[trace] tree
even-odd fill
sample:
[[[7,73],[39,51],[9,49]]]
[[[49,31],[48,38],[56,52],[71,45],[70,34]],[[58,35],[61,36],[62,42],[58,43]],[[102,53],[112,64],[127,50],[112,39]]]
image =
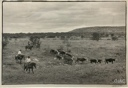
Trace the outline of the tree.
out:
[[[2,47],[5,48],[9,42],[7,37],[3,37]]]
[[[39,37],[35,36],[31,36],[29,40],[30,40],[32,46],[38,48],[40,48],[41,42]],[[29,42],[29,44],[30,44],[30,43]]]
[[[92,40],[96,40],[99,41],[100,37],[100,34],[96,32],[95,31],[92,35]]]

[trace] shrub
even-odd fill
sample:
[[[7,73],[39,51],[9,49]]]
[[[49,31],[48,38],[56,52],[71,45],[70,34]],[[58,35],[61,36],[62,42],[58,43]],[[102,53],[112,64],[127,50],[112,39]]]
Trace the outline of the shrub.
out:
[[[118,37],[114,36],[112,36],[112,39],[113,41],[118,40]]]
[[[3,38],[2,47],[5,48],[9,42],[7,37],[5,37]]]

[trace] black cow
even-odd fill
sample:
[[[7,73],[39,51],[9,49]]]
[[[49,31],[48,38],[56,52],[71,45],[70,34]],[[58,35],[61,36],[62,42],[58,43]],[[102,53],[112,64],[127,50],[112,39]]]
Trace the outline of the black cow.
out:
[[[57,56],[53,59],[59,59],[59,60],[63,59],[63,57],[59,55],[55,55]]]
[[[103,61],[99,59],[98,58],[97,63],[101,63]]]
[[[29,45],[25,46],[26,51],[27,49],[32,50],[33,46],[32,45]]]
[[[62,50],[58,49],[57,49],[59,53],[59,54],[64,55],[67,53]]]
[[[82,63],[87,60],[84,58],[77,58],[75,62],[77,62],[81,61]]]
[[[62,58],[64,58],[64,63],[72,65],[73,61],[73,57],[67,56],[66,55]]]
[[[92,59],[91,58],[90,63],[97,63],[97,60],[96,59]]]
[[[107,58],[109,59],[105,59],[105,63],[109,64],[107,63],[111,62],[113,65],[113,62],[116,60],[112,58]]]
[[[50,52],[52,54],[58,54],[58,51],[56,50],[51,49]]]

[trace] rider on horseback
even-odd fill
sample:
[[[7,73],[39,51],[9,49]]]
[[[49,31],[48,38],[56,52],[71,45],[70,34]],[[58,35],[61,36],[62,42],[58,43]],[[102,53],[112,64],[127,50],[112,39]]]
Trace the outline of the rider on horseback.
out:
[[[21,56],[22,54],[20,49],[18,52],[18,55],[16,56]]]
[[[26,59],[26,63],[29,65],[31,63],[31,59],[29,55]]]

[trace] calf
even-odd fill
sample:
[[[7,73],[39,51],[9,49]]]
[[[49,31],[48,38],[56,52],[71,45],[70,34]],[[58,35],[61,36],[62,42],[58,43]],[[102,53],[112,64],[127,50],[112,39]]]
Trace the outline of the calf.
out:
[[[92,59],[91,58],[90,63],[97,63],[97,60],[96,59]]]
[[[105,63],[109,64],[107,63],[110,62],[113,64],[113,62],[116,60],[112,58],[107,58],[109,59],[105,59]]]
[[[81,61],[82,63],[87,60],[84,58],[77,58],[76,61],[77,62]]]

